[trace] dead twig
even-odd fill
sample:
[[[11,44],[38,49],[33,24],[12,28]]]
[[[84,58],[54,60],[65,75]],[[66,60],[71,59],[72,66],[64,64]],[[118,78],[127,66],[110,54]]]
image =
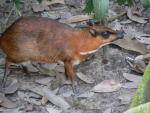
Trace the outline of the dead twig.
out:
[[[108,22],[114,21],[115,20],[125,15],[126,15],[127,12],[123,12],[111,18],[108,18]]]

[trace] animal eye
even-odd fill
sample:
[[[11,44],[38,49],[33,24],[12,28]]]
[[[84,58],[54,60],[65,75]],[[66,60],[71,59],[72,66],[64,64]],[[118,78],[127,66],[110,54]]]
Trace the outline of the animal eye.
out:
[[[110,34],[110,32],[106,31],[107,32],[102,32],[101,35],[105,38],[109,38]]]

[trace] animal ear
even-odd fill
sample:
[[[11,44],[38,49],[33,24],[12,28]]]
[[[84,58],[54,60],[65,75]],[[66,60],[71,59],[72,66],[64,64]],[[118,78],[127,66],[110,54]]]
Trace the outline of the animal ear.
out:
[[[89,31],[92,36],[95,37],[97,36],[97,31],[94,29],[90,29]]]

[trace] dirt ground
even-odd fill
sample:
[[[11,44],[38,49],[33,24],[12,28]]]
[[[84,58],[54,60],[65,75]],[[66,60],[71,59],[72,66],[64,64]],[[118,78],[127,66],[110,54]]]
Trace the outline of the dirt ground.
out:
[[[126,78],[123,77],[123,73],[127,73],[138,74],[131,70],[129,65],[126,60],[127,56],[133,58],[139,53],[132,52],[113,45],[108,46],[100,49],[93,55],[91,59],[82,63],[76,68],[76,72],[81,72],[94,82],[90,84],[83,81],[78,78],[77,80],[76,93],[75,95],[72,91],[71,85],[66,85],[62,79],[64,75],[64,71],[63,66],[58,64],[48,66],[51,68],[55,67],[54,73],[50,71],[50,75],[55,75],[51,76],[35,71],[37,70],[30,65],[28,65],[31,71],[34,71],[29,73],[25,73],[19,66],[14,66],[11,70],[10,78],[13,78],[18,81],[19,85],[17,91],[13,92],[15,93],[4,95],[8,98],[15,103],[16,103],[17,107],[9,109],[4,107],[0,107],[0,112],[5,113],[122,113],[128,109],[132,98],[137,88],[124,88],[122,87],[118,90],[113,92],[107,93],[103,92],[99,93],[91,93],[91,95],[80,95],[85,93],[85,94],[89,91],[96,85],[105,80],[114,80],[119,81],[122,85],[129,82]],[[23,16],[35,15],[36,16],[47,16],[51,18],[60,20],[64,20],[74,15],[83,14],[82,10],[84,6],[85,2],[84,0],[66,0],[67,5],[63,5],[57,4],[50,6],[48,11],[43,11],[35,13],[32,8],[31,2],[32,3],[36,2],[36,0],[31,1],[29,0],[22,0],[21,12]],[[57,95],[62,96],[72,107],[64,111],[60,108],[49,102],[45,105],[41,105],[39,102],[41,101],[41,95],[35,93],[24,88],[28,85],[38,86],[44,87],[45,86],[53,91],[57,89]],[[4,0],[0,6],[0,21],[1,33],[18,18],[20,18],[17,15],[14,10],[8,19],[8,15],[12,7],[11,3],[7,0]],[[135,27],[139,30],[149,34],[150,32],[150,23],[143,24],[139,24],[133,21],[130,25]],[[38,83],[37,84],[37,80],[41,80],[46,78],[51,81],[46,84]],[[150,8],[143,12],[145,16],[150,19]],[[107,59],[107,64],[102,62]],[[122,20],[126,20],[126,17],[122,17]],[[3,55],[1,55],[2,62],[0,59],[3,64]],[[0,70],[4,71],[3,65]],[[73,27],[77,24],[72,24]],[[0,76],[4,75],[1,72]],[[49,16],[47,13],[45,12],[49,12]],[[38,64],[34,63],[36,65],[40,65]]]

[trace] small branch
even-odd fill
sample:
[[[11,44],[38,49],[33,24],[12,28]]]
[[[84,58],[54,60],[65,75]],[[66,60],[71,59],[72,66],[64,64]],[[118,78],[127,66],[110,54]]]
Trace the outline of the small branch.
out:
[[[123,12],[119,14],[118,15],[111,18],[108,18],[108,20],[109,22],[114,21],[114,20],[119,18],[125,15],[127,12]]]

